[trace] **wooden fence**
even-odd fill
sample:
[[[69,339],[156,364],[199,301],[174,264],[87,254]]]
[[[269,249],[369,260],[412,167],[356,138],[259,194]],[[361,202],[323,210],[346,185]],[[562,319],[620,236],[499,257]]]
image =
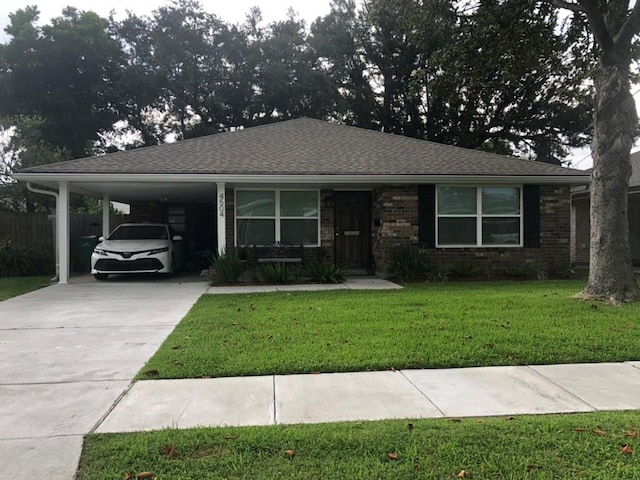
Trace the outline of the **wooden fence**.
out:
[[[42,213],[28,213],[30,214],[0,212],[0,241],[9,240],[16,244],[41,248],[53,251],[54,241],[55,216]],[[98,236],[102,235],[102,214],[83,214],[71,213],[69,218],[70,232],[70,239],[94,235]],[[127,221],[127,215],[111,214],[110,219],[110,230]]]

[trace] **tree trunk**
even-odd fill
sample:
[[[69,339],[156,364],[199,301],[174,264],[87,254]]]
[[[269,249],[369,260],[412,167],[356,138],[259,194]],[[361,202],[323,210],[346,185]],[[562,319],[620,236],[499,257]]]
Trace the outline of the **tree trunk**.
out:
[[[634,279],[629,239],[628,202],[628,183],[631,173],[630,152],[638,119],[633,98],[630,93],[628,74],[617,66],[601,66],[595,80],[596,98],[593,139],[591,149],[594,162],[591,186],[591,215],[590,266],[588,283],[580,298],[606,300],[617,305],[621,303],[640,299],[640,290]]]

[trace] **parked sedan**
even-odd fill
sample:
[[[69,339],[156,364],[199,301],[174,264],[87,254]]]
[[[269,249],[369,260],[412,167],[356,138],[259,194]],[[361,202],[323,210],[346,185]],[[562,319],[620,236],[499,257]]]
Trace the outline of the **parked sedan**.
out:
[[[182,245],[182,237],[175,234],[172,227],[167,224],[121,224],[105,240],[102,236],[91,257],[91,272],[97,280],[106,280],[110,274],[139,273],[155,273],[172,274],[183,265],[184,257]]]

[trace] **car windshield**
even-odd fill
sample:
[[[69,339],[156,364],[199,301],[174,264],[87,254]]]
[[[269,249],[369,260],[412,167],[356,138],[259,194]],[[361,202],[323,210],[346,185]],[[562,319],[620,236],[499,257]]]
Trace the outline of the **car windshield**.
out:
[[[164,226],[151,225],[147,226],[141,225],[130,226],[120,226],[109,236],[109,240],[141,240],[164,239],[168,239],[167,230]]]

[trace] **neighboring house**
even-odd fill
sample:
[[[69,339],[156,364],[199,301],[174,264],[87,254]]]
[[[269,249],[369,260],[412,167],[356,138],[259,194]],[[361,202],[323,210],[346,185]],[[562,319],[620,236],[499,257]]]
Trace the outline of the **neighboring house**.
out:
[[[587,187],[576,187],[572,194],[572,213],[571,222],[572,226],[571,245],[571,261],[576,266],[585,266],[589,265],[590,247],[590,193]],[[633,266],[640,266],[640,151],[631,154],[630,158],[632,169],[632,174],[629,181],[628,206],[629,230],[629,237]]]
[[[570,264],[570,187],[588,183],[590,177],[585,172],[542,163],[305,118],[293,120],[155,146],[25,169],[14,175],[17,179],[59,190],[61,262],[60,282],[67,282],[65,249],[69,241],[65,223],[69,191],[130,204],[133,220],[171,222],[188,240],[190,254],[198,250],[280,242],[308,247],[309,254],[317,254],[313,247],[323,246],[327,259],[355,269],[384,275],[390,248],[401,243],[425,248],[433,263],[475,262],[476,266],[487,270],[529,263],[543,263],[553,271],[566,271]],[[110,227],[106,218],[102,230],[107,232]]]

